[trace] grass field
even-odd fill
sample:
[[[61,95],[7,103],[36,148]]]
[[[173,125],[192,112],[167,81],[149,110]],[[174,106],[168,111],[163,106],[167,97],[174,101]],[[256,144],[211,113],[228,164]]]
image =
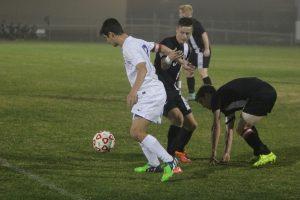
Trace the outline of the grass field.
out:
[[[243,46],[214,46],[210,70],[210,74],[214,83],[217,87],[233,78],[245,76],[256,76],[269,82],[277,89],[278,99],[272,113],[257,126],[262,139],[278,157],[278,163],[255,170],[247,161],[251,156],[251,150],[239,136],[235,135],[234,139],[231,162],[228,166],[209,166],[208,161],[210,153],[210,128],[212,115],[192,101],[191,106],[199,125],[188,147],[188,151],[193,161],[192,165],[181,165],[185,173],[175,176],[170,182],[160,183],[160,174],[134,174],[133,168],[146,163],[138,144],[131,139],[128,132],[131,121],[131,115],[124,99],[129,91],[129,84],[125,73],[120,49],[101,44],[24,42],[0,42],[0,200],[13,199],[102,199],[117,200],[196,199],[300,199],[300,60],[300,47]],[[117,141],[114,151],[106,154],[96,153],[91,146],[91,139],[98,130],[108,130],[114,133]],[[150,126],[150,132],[154,135],[165,145],[169,122],[165,119],[161,126]],[[220,158],[224,146],[223,137],[218,152]],[[186,84],[183,80],[183,89],[186,94]],[[200,84],[198,76],[195,83]]]

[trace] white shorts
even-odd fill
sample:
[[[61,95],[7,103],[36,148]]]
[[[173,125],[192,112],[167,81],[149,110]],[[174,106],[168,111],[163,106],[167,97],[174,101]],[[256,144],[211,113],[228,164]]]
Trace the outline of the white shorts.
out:
[[[149,88],[139,90],[137,94],[138,95],[138,99],[137,103],[133,106],[131,111],[133,114],[133,118],[137,115],[146,119],[152,122],[160,124],[163,113],[164,106],[166,102],[166,94],[165,89],[161,81],[159,85],[156,85]]]

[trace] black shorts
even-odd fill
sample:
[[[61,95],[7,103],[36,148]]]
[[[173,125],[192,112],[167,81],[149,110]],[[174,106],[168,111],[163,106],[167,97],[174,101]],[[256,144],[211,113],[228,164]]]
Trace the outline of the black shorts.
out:
[[[163,115],[167,117],[169,111],[173,109],[173,108],[177,108],[182,112],[183,116],[185,116],[191,113],[192,111],[189,105],[185,99],[177,92],[173,92],[169,93],[167,91],[167,101],[165,106],[164,107],[164,111]]]
[[[277,94],[275,89],[270,85],[266,86],[260,90],[248,100],[243,110],[243,112],[253,115],[258,116],[265,116],[272,111],[272,109],[275,103],[277,98]]]
[[[193,50],[190,56],[190,60],[189,58],[190,61],[195,67],[200,69],[201,68],[208,68],[209,66],[211,55],[207,57],[203,56],[203,52],[197,53],[194,51]]]

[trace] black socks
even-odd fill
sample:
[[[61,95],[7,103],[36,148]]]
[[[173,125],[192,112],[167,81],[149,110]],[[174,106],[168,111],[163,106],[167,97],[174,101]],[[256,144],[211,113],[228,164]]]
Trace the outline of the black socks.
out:
[[[194,93],[195,91],[195,78],[193,77],[187,77],[187,84],[189,93]]]
[[[176,150],[182,152],[184,152],[184,147],[187,145],[191,138],[193,131],[189,131],[183,128],[181,128],[180,132],[177,138],[177,146]]]
[[[176,145],[176,139],[179,135],[179,133],[181,129],[181,127],[176,126],[172,125],[169,127],[168,136],[168,140],[167,151],[170,155],[174,156],[175,155]]]
[[[169,127],[168,136],[168,142],[167,151],[170,155],[174,156],[175,155],[175,151],[179,151],[182,152],[184,151],[184,147],[187,145],[191,138],[193,131],[189,131],[183,128],[172,125]]]
[[[248,144],[254,151],[254,155],[257,156],[262,154],[266,155],[270,153],[270,151],[267,146],[263,144],[258,135],[257,129],[256,129],[254,125],[251,129],[246,129],[243,134],[243,137]]]

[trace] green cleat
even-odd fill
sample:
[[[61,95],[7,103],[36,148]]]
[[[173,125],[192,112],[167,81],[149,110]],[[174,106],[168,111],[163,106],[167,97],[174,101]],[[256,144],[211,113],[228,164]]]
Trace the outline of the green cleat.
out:
[[[173,161],[166,163],[165,163],[163,176],[162,175],[161,182],[165,182],[167,181],[173,176],[174,172],[173,170],[177,168],[178,163],[178,159],[176,158],[174,158]]]
[[[161,182],[165,182],[169,180],[173,175],[173,170],[169,164],[167,164],[164,168],[164,172],[162,178],[161,177]]]
[[[268,163],[275,163],[276,159],[276,155],[275,154],[271,152],[272,153],[270,153],[266,155],[260,155],[258,159],[258,161],[253,164],[254,167],[258,167],[264,165]]]
[[[164,170],[159,166],[155,167],[148,164],[145,165],[141,167],[136,167],[134,170],[135,172],[140,173],[150,172],[155,173],[161,172]]]

